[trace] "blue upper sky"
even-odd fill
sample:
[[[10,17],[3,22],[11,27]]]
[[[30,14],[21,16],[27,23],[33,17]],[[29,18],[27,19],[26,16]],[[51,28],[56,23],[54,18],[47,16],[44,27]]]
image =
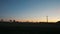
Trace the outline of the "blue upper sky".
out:
[[[50,17],[49,21],[52,17],[54,20],[56,16],[57,20],[59,19],[60,15],[60,0],[0,0],[0,18],[7,19],[11,19],[9,18],[17,20],[24,19],[31,19],[29,18],[33,19],[37,19],[37,20],[42,18],[43,17],[42,21],[43,20],[47,18],[44,18],[48,15]]]

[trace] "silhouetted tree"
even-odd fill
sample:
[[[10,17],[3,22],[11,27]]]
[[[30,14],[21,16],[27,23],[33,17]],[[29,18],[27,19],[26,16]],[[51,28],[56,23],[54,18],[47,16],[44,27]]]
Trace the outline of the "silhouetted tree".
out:
[[[9,21],[12,22],[12,20]]]
[[[56,22],[59,24],[60,24],[60,21]]]
[[[13,22],[16,22],[14,19]]]

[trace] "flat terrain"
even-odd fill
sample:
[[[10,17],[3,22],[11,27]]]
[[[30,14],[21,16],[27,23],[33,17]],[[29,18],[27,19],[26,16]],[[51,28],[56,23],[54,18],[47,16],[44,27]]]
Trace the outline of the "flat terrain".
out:
[[[16,24],[10,23],[0,23],[0,31],[6,33],[15,33],[13,34],[18,33],[26,34],[24,33],[28,34],[31,33],[36,34],[45,32],[44,33],[52,32],[56,32],[55,33],[60,31],[60,24],[27,24],[23,23],[25,24],[22,23],[18,24],[17,22]]]

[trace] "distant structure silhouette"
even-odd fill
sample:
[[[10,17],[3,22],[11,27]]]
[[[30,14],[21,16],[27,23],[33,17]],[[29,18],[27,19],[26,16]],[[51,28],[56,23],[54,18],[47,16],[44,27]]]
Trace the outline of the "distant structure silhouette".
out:
[[[46,16],[47,22],[48,24],[48,16]]]
[[[4,22],[4,20],[2,18],[0,22]]]

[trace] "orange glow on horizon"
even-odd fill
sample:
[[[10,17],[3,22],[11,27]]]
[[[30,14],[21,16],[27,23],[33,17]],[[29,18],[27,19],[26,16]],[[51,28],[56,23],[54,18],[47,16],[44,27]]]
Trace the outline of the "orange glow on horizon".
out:
[[[19,19],[15,18],[17,19],[9,18],[6,20],[12,19],[10,20],[15,20],[21,22],[47,22],[47,21],[46,17],[42,17],[38,18],[39,17],[35,18],[31,18]],[[54,17],[48,17],[48,22],[55,22],[60,21],[60,18]]]
[[[45,19],[43,20],[18,20],[16,21],[23,22],[47,22],[47,20]],[[48,20],[48,22],[56,22],[60,20],[58,20]]]

